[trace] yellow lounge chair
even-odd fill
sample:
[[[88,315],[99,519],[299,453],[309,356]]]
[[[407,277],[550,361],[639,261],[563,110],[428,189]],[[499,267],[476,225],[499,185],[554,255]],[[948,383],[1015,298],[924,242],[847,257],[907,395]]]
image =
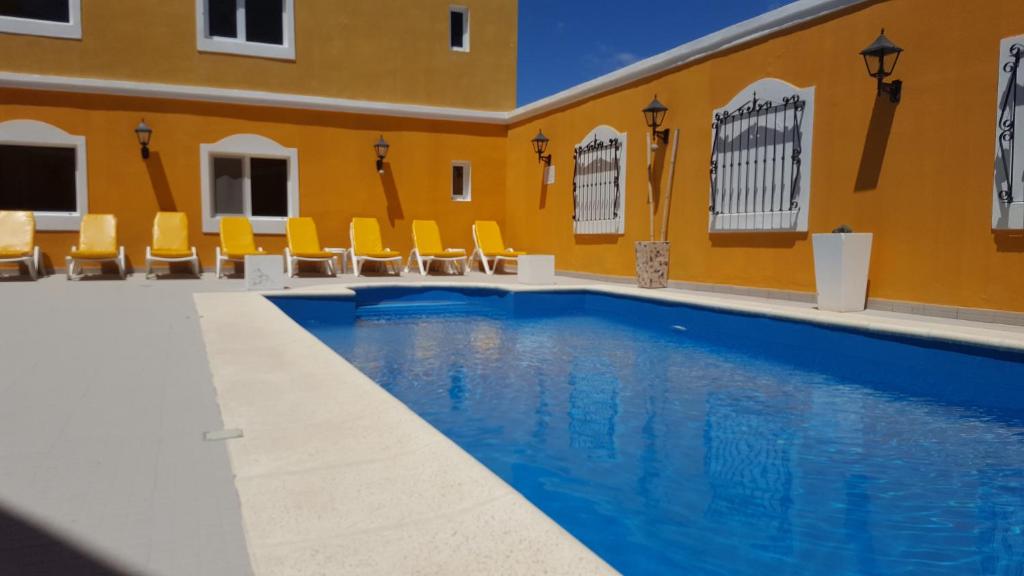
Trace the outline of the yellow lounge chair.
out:
[[[182,212],[158,212],[155,217],[152,232],[153,236],[152,245],[146,248],[146,278],[153,276],[153,262],[176,263],[191,262],[193,272],[198,278],[201,274],[196,248],[189,245],[189,236],[187,215]]]
[[[34,244],[35,222],[33,213],[26,211],[0,211],[0,263],[24,263],[31,277],[34,281],[42,271],[41,253],[39,247]]]
[[[118,245],[117,236],[117,221],[116,216],[109,214],[85,214],[81,220],[79,245],[71,247],[71,254],[66,257],[67,276],[68,280],[81,278],[81,267],[83,263],[92,263],[113,262],[117,265],[120,277],[125,279],[126,269],[124,247]]]
[[[413,220],[412,227],[414,248],[410,254],[404,271],[408,271],[415,258],[422,276],[427,274],[431,264],[435,261],[442,262],[448,265],[455,265],[458,273],[465,274],[467,267],[467,255],[464,249],[443,248],[440,233],[437,223],[432,220]]]
[[[352,264],[355,275],[360,275],[363,262],[381,262],[390,267],[391,263],[397,264],[395,270],[400,274],[402,258],[400,253],[383,246],[381,238],[379,223],[375,218],[358,218],[354,218],[350,224],[351,256]]]
[[[285,258],[288,277],[294,277],[298,270],[298,262],[303,261],[323,263],[328,274],[338,276],[338,262],[336,254],[326,251],[320,244],[315,221],[309,217],[292,217],[287,220],[286,228],[288,245],[285,249]]]
[[[226,216],[220,218],[220,246],[216,247],[216,277],[222,279],[223,263],[228,261],[237,262],[243,262],[246,255],[264,255],[263,249],[255,246],[255,242],[251,224],[245,216]]]
[[[527,254],[525,252],[517,251],[504,245],[500,229],[496,221],[476,221],[472,229],[475,248],[470,260],[471,264],[474,259],[479,258],[484,270],[488,275],[492,275],[501,263],[507,261],[517,262],[518,256]],[[493,264],[489,263],[493,258]]]

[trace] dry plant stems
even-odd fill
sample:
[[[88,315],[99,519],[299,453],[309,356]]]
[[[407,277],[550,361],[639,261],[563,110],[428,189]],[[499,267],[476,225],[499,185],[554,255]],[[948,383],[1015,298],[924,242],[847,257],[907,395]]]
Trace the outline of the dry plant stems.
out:
[[[674,181],[674,171],[677,155],[680,129],[676,128],[673,133],[673,141],[670,160],[668,186],[664,196],[664,200],[662,210],[662,219],[660,237],[661,242],[667,241],[667,235],[671,198]]]
[[[649,241],[653,242],[655,237],[654,220],[653,183],[652,185],[653,174],[651,136],[649,132],[645,132],[646,147],[648,195],[647,201],[649,210]]]

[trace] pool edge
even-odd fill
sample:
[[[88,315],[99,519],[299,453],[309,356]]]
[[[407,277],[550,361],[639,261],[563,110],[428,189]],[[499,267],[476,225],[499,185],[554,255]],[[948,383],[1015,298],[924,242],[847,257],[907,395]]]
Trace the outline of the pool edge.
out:
[[[242,428],[245,437],[228,441],[228,451],[241,503],[245,536],[255,574],[278,573],[279,569],[379,573],[400,573],[432,566],[440,572],[594,574],[616,571],[496,475],[296,323],[263,296],[352,296],[348,285],[323,289],[265,293],[194,294],[217,398],[225,428]],[[381,446],[384,458],[367,458],[366,444]]]

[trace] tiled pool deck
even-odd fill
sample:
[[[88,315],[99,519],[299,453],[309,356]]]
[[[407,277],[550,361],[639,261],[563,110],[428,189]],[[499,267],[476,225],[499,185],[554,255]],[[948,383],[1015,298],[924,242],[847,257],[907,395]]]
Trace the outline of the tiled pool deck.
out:
[[[0,380],[0,574],[218,574],[433,573],[594,573],[609,569],[494,476],[259,297],[242,291],[241,280],[145,280],[140,273],[128,279],[68,282],[60,275],[33,282],[0,281],[4,377]],[[669,289],[655,294],[678,300],[797,318],[1024,348],[1024,328],[876,311],[841,315],[821,312],[805,303]],[[353,282],[514,283],[515,277],[469,277],[301,279],[294,282],[296,290],[331,291]],[[640,291],[626,286],[560,277],[560,286],[590,285],[627,294]],[[206,443],[203,432],[242,427],[243,439]]]

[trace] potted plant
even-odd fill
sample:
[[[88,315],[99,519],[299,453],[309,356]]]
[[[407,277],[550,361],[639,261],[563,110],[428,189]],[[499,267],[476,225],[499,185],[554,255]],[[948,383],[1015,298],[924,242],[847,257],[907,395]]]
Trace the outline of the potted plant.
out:
[[[818,309],[842,312],[861,311],[865,308],[870,256],[873,235],[869,233],[854,233],[849,226],[843,225],[828,233],[813,234],[813,253]]]

